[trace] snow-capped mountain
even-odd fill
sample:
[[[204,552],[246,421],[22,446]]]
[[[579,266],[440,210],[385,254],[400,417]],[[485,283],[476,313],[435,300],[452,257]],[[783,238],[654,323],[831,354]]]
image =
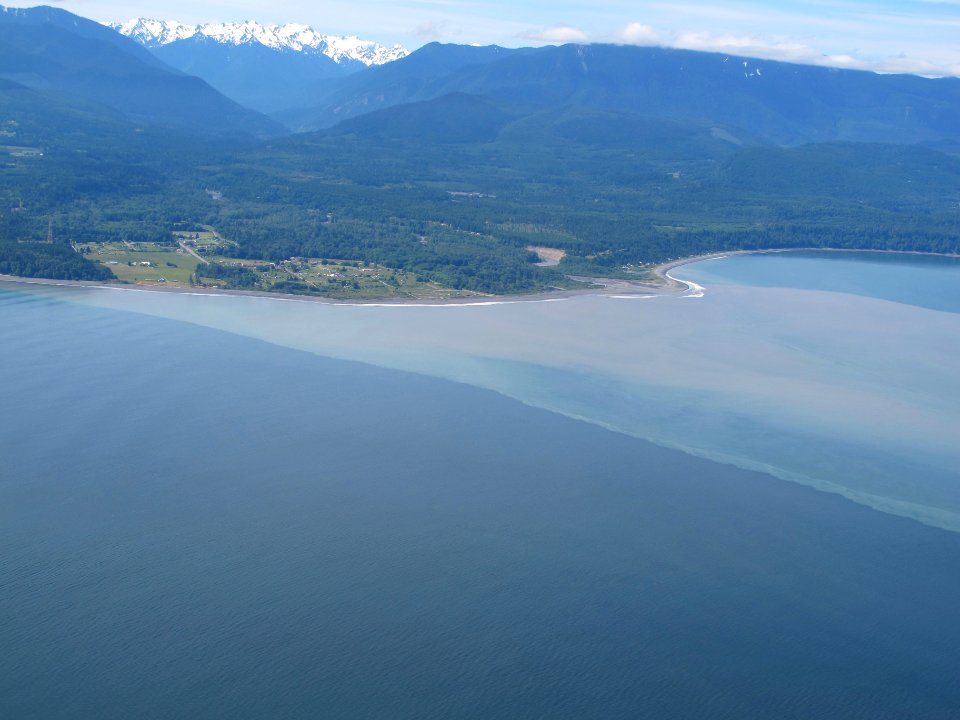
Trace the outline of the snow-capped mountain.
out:
[[[241,46],[260,45],[280,52],[289,51],[307,54],[321,54],[340,64],[351,61],[356,61],[368,66],[384,64],[404,57],[410,53],[399,44],[389,48],[373,41],[361,39],[355,36],[346,37],[320,34],[308,26],[299,24],[265,25],[252,21],[237,23],[211,23],[200,25],[187,25],[174,21],[164,21],[142,18],[136,18],[126,22],[109,24],[112,28],[149,48],[158,48],[175,42],[200,36],[225,45]]]

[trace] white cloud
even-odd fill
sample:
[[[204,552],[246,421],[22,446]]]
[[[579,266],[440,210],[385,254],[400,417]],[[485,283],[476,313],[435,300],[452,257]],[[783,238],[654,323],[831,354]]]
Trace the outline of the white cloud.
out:
[[[579,43],[590,42],[590,36],[585,32],[579,29],[567,26],[554,26],[556,27],[544,28],[522,32],[519,36],[521,39],[546,43]]]
[[[426,41],[432,41],[440,39],[444,37],[444,30],[447,25],[445,22],[438,22],[428,21],[420,24],[413,30],[413,34],[420,39]]]
[[[659,45],[662,41],[658,32],[651,26],[637,22],[633,22],[628,25],[619,32],[617,39],[624,44],[639,45]]]
[[[870,68],[885,73],[902,73],[913,74],[931,77],[960,77],[960,63],[948,65],[939,65],[902,55],[885,58]]]
[[[793,40],[771,40],[749,35],[694,33],[679,33],[667,44],[672,47],[684,49],[735,54],[741,56],[803,64],[817,65],[847,69],[870,70],[883,73],[905,73],[932,76],[957,76],[960,68],[957,64],[941,65],[912,58],[903,53],[890,57],[867,57],[855,52],[827,54],[809,45]]]
[[[516,36],[524,40],[547,44],[609,42],[632,45],[665,47],[728,54],[759,59],[846,69],[865,70],[883,73],[902,73],[929,76],[960,76],[960,64],[948,61],[940,64],[918,59],[906,53],[889,56],[872,55],[856,49],[836,52],[827,52],[808,43],[789,37],[768,38],[758,34],[743,34],[696,32],[662,33],[652,26],[639,22],[632,22],[612,34],[592,34],[570,26],[563,25],[524,31]]]
[[[873,0],[812,0],[776,3],[751,0],[598,0],[586,3],[569,0],[530,3],[498,0],[328,0],[321,4],[293,0],[267,5],[255,0],[167,0],[162,14],[176,16],[186,23],[254,19],[263,22],[304,22],[328,34],[360,34],[388,44],[400,41],[412,48],[432,40],[504,44],[508,46],[600,42],[695,49],[798,63],[937,76],[960,76],[959,0],[905,0],[901,3]],[[49,0],[83,15],[111,21],[147,14],[142,0]],[[2,4],[35,5],[37,0],[0,0]]]
[[[771,42],[751,35],[714,34],[699,32],[685,32],[675,36],[669,44],[673,47],[699,51],[731,53],[741,55],[796,62],[809,62],[816,58],[822,57],[822,53],[802,43],[789,40]]]

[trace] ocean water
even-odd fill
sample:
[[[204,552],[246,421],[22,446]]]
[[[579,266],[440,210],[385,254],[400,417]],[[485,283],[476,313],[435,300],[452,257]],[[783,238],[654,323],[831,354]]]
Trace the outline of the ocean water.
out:
[[[960,269],[960,257],[938,256],[917,254],[846,251],[791,251],[744,255],[688,265],[677,271],[683,277],[715,286],[719,283],[769,287],[783,287],[811,290],[836,291],[954,313],[960,312],[960,284],[957,280]]]
[[[341,307],[260,299],[27,286],[0,287],[0,648],[0,717],[568,718],[954,718],[960,705],[959,534],[948,531],[955,496],[954,417],[956,313],[831,290],[753,286],[716,277],[703,298],[639,300],[582,298],[561,302],[454,308]],[[736,272],[732,258],[709,265],[710,273]],[[796,466],[821,475],[790,476]]]
[[[41,291],[75,303],[179,320],[314,353],[449,379],[496,391],[523,402],[696,455],[833,492],[868,506],[960,532],[960,443],[956,442],[960,418],[960,265],[952,258],[858,253],[776,254],[735,256],[686,266],[673,272],[708,287],[704,297],[621,298],[582,296],[560,301],[507,303],[476,306],[352,306],[251,297],[226,297],[109,289],[49,288]]]

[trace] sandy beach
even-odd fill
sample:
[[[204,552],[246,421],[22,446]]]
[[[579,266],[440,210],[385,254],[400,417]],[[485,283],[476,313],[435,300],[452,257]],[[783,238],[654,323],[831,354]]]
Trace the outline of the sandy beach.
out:
[[[800,252],[853,252],[960,257],[955,254],[886,250],[863,250],[840,248],[781,248],[779,249],[737,250],[704,254],[670,260],[652,268],[653,282],[601,277],[569,276],[573,280],[583,283],[584,287],[525,294],[496,295],[484,294],[452,298],[421,297],[399,298],[373,298],[355,299],[281,293],[258,290],[225,289],[213,287],[200,287],[170,283],[164,284],[149,283],[135,284],[115,282],[47,279],[0,275],[0,282],[52,286],[89,287],[140,292],[159,292],[214,296],[236,296],[259,297],[298,302],[314,302],[337,305],[408,306],[414,305],[453,306],[553,301],[584,295],[601,295],[626,297],[661,296],[702,297],[705,289],[694,283],[679,280],[669,274],[672,270],[691,263],[737,255]]]
[[[249,296],[303,302],[315,302],[337,305],[395,305],[399,306],[422,305],[476,305],[527,302],[555,301],[582,295],[679,295],[690,290],[687,284],[666,276],[665,271],[682,263],[676,262],[669,265],[662,274],[659,267],[656,272],[659,281],[654,283],[607,278],[585,277],[571,277],[576,281],[584,283],[584,287],[526,294],[495,295],[483,294],[452,298],[421,297],[399,298],[373,298],[355,299],[281,293],[258,290],[225,289],[212,287],[202,287],[174,284],[136,284],[115,282],[26,278],[0,274],[0,282],[51,286],[88,287],[139,292],[156,292],[214,296]],[[691,258],[685,262],[693,262],[698,258]]]

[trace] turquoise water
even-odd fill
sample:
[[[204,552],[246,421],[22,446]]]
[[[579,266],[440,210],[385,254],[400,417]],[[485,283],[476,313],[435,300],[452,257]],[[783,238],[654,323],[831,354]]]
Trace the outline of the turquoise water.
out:
[[[351,309],[255,300],[79,290],[7,292],[0,288],[0,451],[0,718],[785,718],[953,718],[960,703],[959,535],[873,510],[829,493],[664,448],[468,385],[316,355],[318,347],[358,347],[370,358],[450,373],[468,338],[487,343],[510,317],[521,335],[540,329],[509,359],[485,357],[460,365],[459,374],[543,404],[561,403],[569,414],[595,414],[602,404],[625,423],[647,413],[669,423],[665,402],[680,396],[669,384],[625,384],[628,372],[598,374],[599,357],[633,369],[646,358],[597,346],[572,360],[572,341],[549,337],[555,311],[588,340],[608,336],[603,312],[651,328],[645,313],[701,313],[711,301],[613,301],[417,311],[412,324],[401,309]],[[198,325],[215,322],[313,346],[309,353]],[[707,416],[703,390],[691,387],[687,406],[676,407],[676,428],[695,410]],[[553,369],[532,361],[544,347],[555,349]],[[701,417],[699,433],[733,434]],[[676,352],[680,336],[670,335],[662,352]],[[691,347],[711,339],[692,327]],[[193,324],[154,316],[190,314]],[[612,334],[630,339],[629,323]]]
[[[792,288],[843,292],[950,312],[960,312],[960,257],[950,257],[895,253],[830,251],[792,251],[738,256],[731,262],[729,258],[686,266],[676,271],[678,275],[702,284],[728,283],[755,286]]]

